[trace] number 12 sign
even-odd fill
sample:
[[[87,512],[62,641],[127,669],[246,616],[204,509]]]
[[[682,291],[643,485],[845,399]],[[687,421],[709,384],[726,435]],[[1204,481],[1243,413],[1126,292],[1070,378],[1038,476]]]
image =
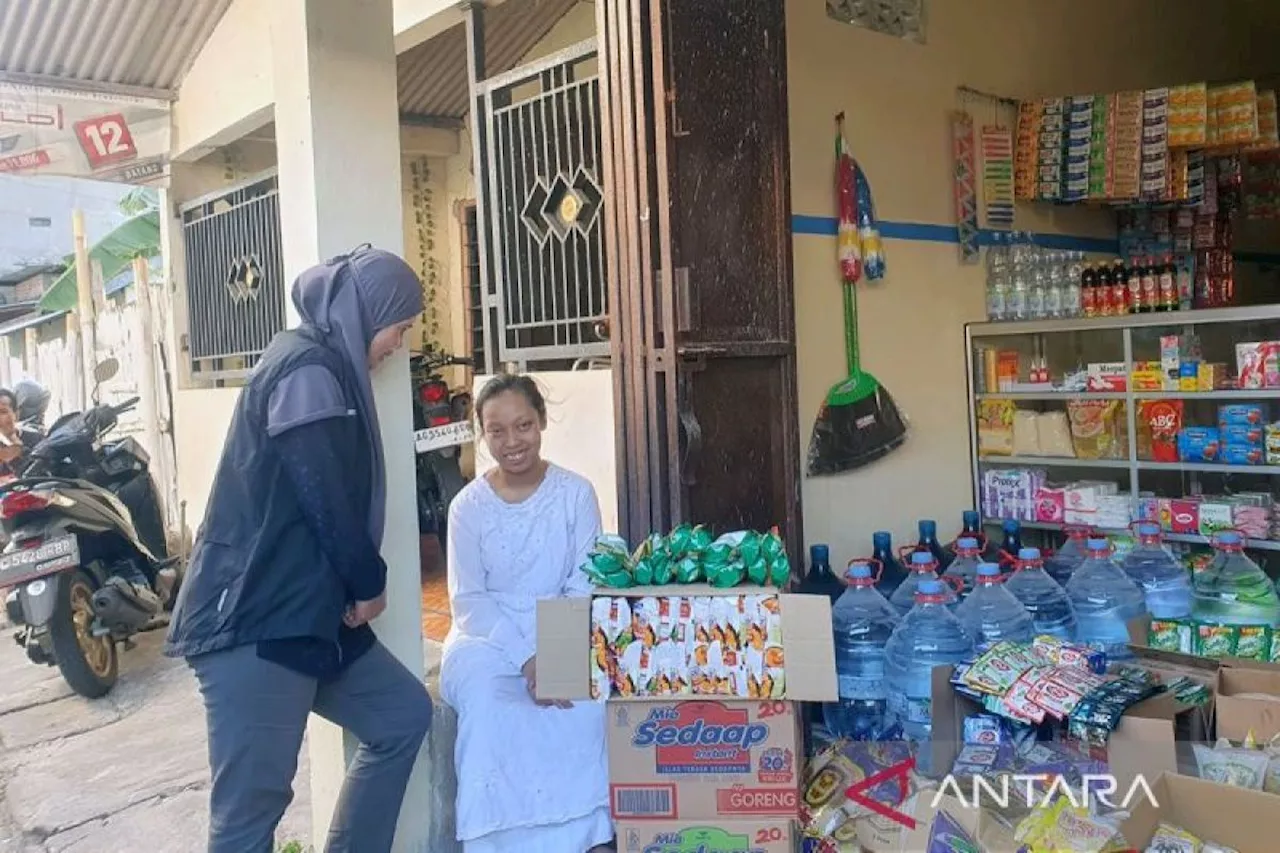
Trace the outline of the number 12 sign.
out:
[[[95,170],[102,166],[132,159],[138,155],[134,143],[123,114],[109,114],[86,119],[75,123],[74,129],[91,168]]]

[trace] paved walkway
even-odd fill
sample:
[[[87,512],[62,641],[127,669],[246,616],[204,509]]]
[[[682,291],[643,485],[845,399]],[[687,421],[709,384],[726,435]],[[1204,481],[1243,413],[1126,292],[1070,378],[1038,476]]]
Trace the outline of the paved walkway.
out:
[[[56,669],[30,664],[4,628],[0,633],[0,853],[130,853],[137,850],[170,853],[203,853],[207,822],[208,774],[203,710],[193,678],[183,663],[165,658],[159,653],[163,631],[141,636],[135,649],[123,655],[120,683],[108,697],[91,702],[71,694]],[[307,753],[304,746],[297,779],[295,800],[281,824],[277,842],[309,840],[310,816]]]

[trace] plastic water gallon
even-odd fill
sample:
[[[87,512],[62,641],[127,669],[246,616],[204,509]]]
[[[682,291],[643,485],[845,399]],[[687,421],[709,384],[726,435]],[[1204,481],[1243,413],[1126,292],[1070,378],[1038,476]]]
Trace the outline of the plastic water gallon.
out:
[[[839,701],[824,705],[825,724],[830,733],[837,737],[866,740],[878,738],[886,726],[886,697],[884,647],[900,620],[896,612],[875,586],[880,567],[877,560],[854,560],[846,573],[847,588],[836,603],[832,613]]]
[[[885,661],[889,714],[901,726],[905,737],[917,745],[916,770],[926,776],[948,771],[949,767],[933,768],[930,745],[932,682],[933,668],[942,665],[955,665],[973,653],[973,639],[948,606],[947,585],[937,578],[921,580],[917,585],[915,605],[894,631],[885,648]]]
[[[914,607],[916,600],[916,592],[920,583],[931,580],[939,580],[937,573],[937,564],[932,554],[926,551],[912,551],[909,556],[908,568],[909,574],[893,593],[889,600],[891,604],[900,616],[904,616]],[[951,580],[943,584],[943,595],[948,606],[954,606],[958,601],[957,591]]]
[[[1069,642],[1074,638],[1076,619],[1071,603],[1064,589],[1045,572],[1039,549],[1033,548],[1024,548],[1019,551],[1012,576],[1005,582],[1005,589],[1023,604],[1032,617],[1036,634],[1048,634]]]
[[[974,639],[976,650],[981,652],[994,643],[1006,640],[1017,642],[1030,642],[1035,634],[1033,621],[1029,612],[1004,586],[1002,573],[998,564],[984,563],[977,566],[976,585],[971,593],[956,607],[955,614]]]
[[[1064,587],[1074,571],[1086,557],[1088,539],[1092,534],[1091,528],[1073,525],[1063,529],[1067,536],[1066,542],[1053,553],[1044,557],[1045,570],[1055,581]]]
[[[954,578],[961,584],[959,594],[962,601],[974,588],[979,566],[982,562],[980,541],[975,537],[962,536],[955,542],[955,558],[944,573],[944,578]]]
[[[1212,624],[1280,626],[1280,599],[1266,574],[1244,551],[1244,537],[1237,531],[1221,531],[1210,542],[1217,553],[1209,567],[1194,577],[1192,614],[1194,619]]]
[[[1140,522],[1134,526],[1138,541],[1124,558],[1121,565],[1127,575],[1144,590],[1147,609],[1153,618],[1175,620],[1189,617],[1192,609],[1192,585],[1190,573],[1163,544],[1159,525],[1152,522]]]
[[[1066,589],[1075,611],[1077,627],[1074,640],[1104,651],[1110,661],[1130,658],[1128,621],[1147,613],[1144,592],[1111,558],[1111,545],[1105,538],[1091,538],[1088,542],[1088,553],[1085,560],[1074,573]]]

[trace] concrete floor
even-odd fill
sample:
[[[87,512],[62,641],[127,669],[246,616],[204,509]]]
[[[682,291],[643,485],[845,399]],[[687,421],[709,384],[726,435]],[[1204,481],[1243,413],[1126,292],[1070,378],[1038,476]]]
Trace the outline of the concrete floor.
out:
[[[203,853],[207,826],[208,772],[203,708],[193,679],[185,664],[161,656],[162,631],[143,635],[134,650],[123,655],[120,682],[107,698],[91,702],[71,694],[56,669],[30,664],[5,630],[0,635],[0,853],[130,853],[137,850],[170,853]],[[309,840],[310,818],[307,754],[304,746],[295,787],[296,797],[279,828],[278,843]],[[438,665],[438,644],[427,641],[428,672]]]

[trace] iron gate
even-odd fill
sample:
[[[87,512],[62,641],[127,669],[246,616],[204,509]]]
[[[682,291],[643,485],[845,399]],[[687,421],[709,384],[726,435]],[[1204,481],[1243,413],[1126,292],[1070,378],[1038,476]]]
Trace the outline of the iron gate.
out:
[[[493,343],[497,362],[543,363],[609,355],[602,224],[601,145],[595,39],[590,39],[541,60],[478,83],[476,89],[487,133],[481,166],[487,179],[486,213],[491,261],[489,295],[496,319],[486,311],[487,339]]]
[[[280,217],[277,176],[273,173],[181,206],[181,213],[185,250],[189,356],[193,373],[201,377],[227,378],[245,375],[276,333],[285,327],[286,295],[280,241]]]

